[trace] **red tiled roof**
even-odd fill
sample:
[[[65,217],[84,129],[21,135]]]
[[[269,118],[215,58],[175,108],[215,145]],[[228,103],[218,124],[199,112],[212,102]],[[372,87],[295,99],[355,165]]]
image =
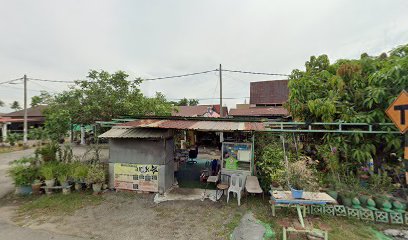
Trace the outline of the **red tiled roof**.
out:
[[[30,117],[44,117],[43,111],[48,107],[45,105],[39,105],[39,106],[28,108],[27,109],[27,116]],[[3,117],[14,117],[12,118],[19,117],[24,117],[24,110],[21,110],[13,112],[3,115]]]
[[[271,81],[250,82],[250,104],[282,104],[288,100],[289,93],[288,84],[288,80],[275,80]]]
[[[177,129],[184,130],[188,129],[195,130],[220,131],[245,131],[264,130],[265,128],[263,122],[244,122],[222,121],[214,121],[192,120],[184,120],[150,119],[145,119],[141,120],[138,120],[117,125],[118,126],[136,127],[147,128],[154,128]]]
[[[172,112],[172,116],[189,117],[198,117],[202,116],[211,117],[219,117],[219,113],[217,114],[213,114],[210,116],[208,116],[208,107],[210,107],[210,105],[200,105],[196,106],[178,106],[176,110]],[[217,111],[215,111],[213,112],[217,113]]]
[[[285,108],[281,107],[256,107],[258,108],[238,109],[230,109],[229,115],[232,116],[288,116],[289,112]]]

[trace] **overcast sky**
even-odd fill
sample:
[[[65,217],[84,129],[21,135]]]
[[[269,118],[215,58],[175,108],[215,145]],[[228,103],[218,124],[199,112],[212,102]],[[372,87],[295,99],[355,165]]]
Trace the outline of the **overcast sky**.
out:
[[[216,0],[196,1],[192,0],[132,1],[106,1],[102,0],[88,1],[19,1],[1,1],[0,14],[0,82],[20,77],[25,74],[33,78],[53,79],[66,81],[84,78],[90,69],[102,69],[110,71],[124,70],[134,77],[149,78],[183,74],[214,69],[221,63],[225,69],[288,74],[294,69],[301,68],[311,55],[328,54],[332,62],[340,58],[358,58],[362,52],[377,55],[398,45],[408,43],[408,0],[328,0],[316,1],[232,0],[228,1]],[[218,74],[209,73],[204,75],[142,83],[142,89],[146,95],[151,96],[157,91],[164,93],[170,99],[186,97],[191,98],[213,98],[219,96]],[[250,81],[280,79],[277,77],[224,73],[223,88],[224,97],[236,97],[240,99],[224,101],[230,107],[242,103],[249,94]],[[15,100],[23,102],[22,84],[16,85],[0,85],[0,99],[8,104]],[[37,95],[39,90],[58,92],[66,88],[66,84],[57,83],[29,82],[29,96]],[[205,100],[200,103],[215,104],[219,100]],[[9,112],[10,108],[0,108],[0,112]]]

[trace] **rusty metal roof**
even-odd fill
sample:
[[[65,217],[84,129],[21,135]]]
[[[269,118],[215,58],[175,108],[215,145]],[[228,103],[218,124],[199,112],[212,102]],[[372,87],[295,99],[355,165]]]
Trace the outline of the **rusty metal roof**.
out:
[[[183,130],[193,130],[216,131],[249,131],[264,130],[265,128],[263,122],[259,122],[231,121],[217,121],[195,120],[183,120],[161,119],[141,119],[143,120],[138,120],[121,124],[117,126],[128,127],[151,128],[178,129]]]
[[[122,127],[113,127],[113,128],[104,133],[100,135],[99,134],[99,138],[152,138],[168,138],[172,136],[172,135],[171,131],[162,129],[149,129]]]

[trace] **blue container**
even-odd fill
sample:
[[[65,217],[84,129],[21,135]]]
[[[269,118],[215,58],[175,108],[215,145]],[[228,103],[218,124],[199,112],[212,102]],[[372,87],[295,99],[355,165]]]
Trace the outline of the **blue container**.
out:
[[[28,195],[32,193],[32,189],[31,185],[26,185],[28,186],[20,186],[16,187],[16,193],[22,195]]]
[[[296,199],[301,199],[303,196],[303,190],[299,190],[292,188],[291,189],[292,197]]]

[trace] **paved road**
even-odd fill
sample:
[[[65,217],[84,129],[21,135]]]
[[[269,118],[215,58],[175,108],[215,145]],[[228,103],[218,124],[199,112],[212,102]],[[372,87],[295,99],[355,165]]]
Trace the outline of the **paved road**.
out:
[[[28,239],[35,240],[46,240],[50,239],[55,240],[78,240],[83,239],[70,236],[53,233],[40,230],[35,230],[25,227],[17,226],[7,220],[9,219],[3,219],[0,215],[0,240],[12,239],[15,240],[24,240]],[[9,167],[9,163],[20,158],[33,156],[35,149],[27,149],[27,150],[11,152],[12,153],[4,153],[0,154],[0,198],[3,197],[14,189],[12,181],[7,175],[7,170]]]
[[[9,176],[8,178],[7,170],[9,167],[9,163],[13,161],[24,157],[28,157],[34,155],[34,153],[35,149],[26,149],[28,150],[17,151],[8,153],[4,153],[0,154],[0,198],[12,191],[14,187],[12,183],[12,181]]]

